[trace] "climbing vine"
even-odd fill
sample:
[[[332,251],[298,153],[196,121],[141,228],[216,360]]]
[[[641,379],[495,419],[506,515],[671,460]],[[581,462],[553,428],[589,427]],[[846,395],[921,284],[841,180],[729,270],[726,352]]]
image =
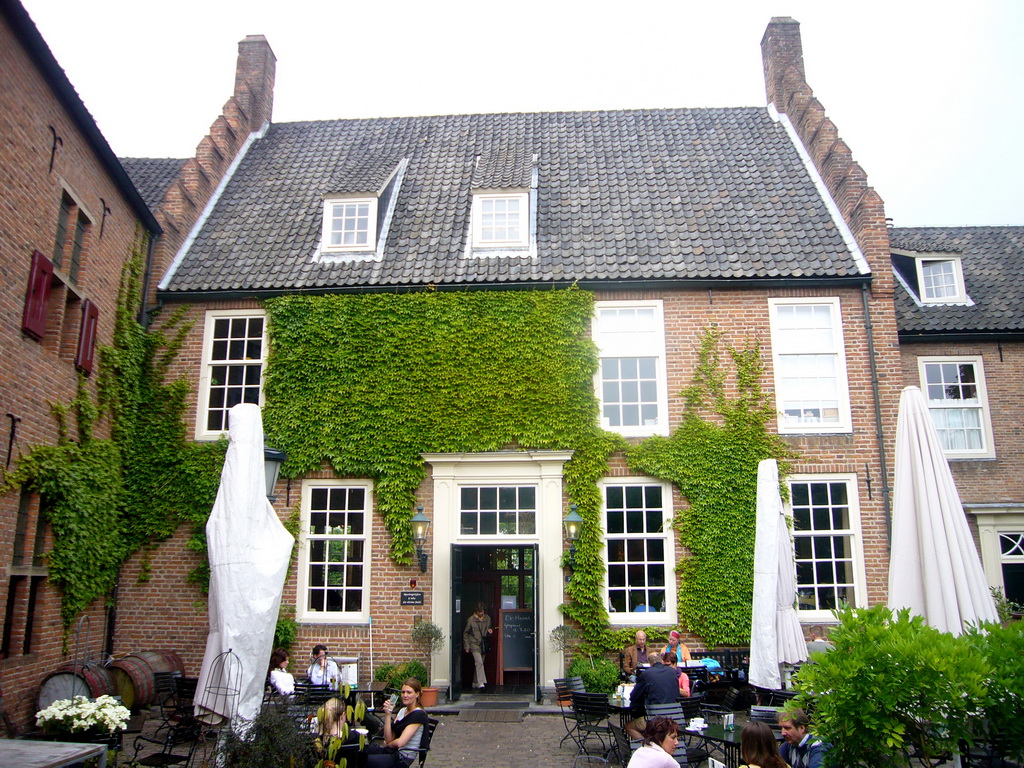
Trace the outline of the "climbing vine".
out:
[[[588,331],[593,308],[592,294],[574,288],[560,291],[456,292],[278,297],[267,303],[271,346],[265,381],[267,439],[289,455],[282,472],[293,478],[320,468],[325,459],[339,475],[373,478],[376,486],[376,507],[391,534],[391,556],[396,563],[408,565],[413,548],[409,520],[415,505],[415,491],[426,475],[421,452],[492,452],[514,446],[529,449],[570,449],[576,452],[565,468],[566,490],[588,524],[578,545],[577,566],[569,589],[572,599],[565,611],[589,633],[600,633],[608,621],[599,597],[604,571],[600,555],[599,495],[596,483],[606,470],[608,454],[623,442],[599,428],[593,384],[597,356]]]
[[[167,371],[189,329],[176,314],[164,326],[175,333],[146,332],[136,321],[141,299],[142,243],[140,238],[123,272],[116,312],[113,346],[100,348],[97,394],[94,400],[82,376],[76,397],[70,405],[50,404],[59,427],[57,444],[36,446],[21,459],[13,472],[5,476],[3,490],[20,487],[38,493],[53,532],[53,548],[47,555],[50,580],[62,593],[61,617],[65,628],[94,600],[108,594],[116,583],[122,562],[140,546],[168,538],[184,520],[202,529],[213,503],[224,453],[224,445],[187,443],[183,418],[186,381],[165,382]],[[95,438],[94,427],[101,419],[109,419],[110,439]],[[77,441],[69,437],[68,416],[75,416]]]
[[[692,384],[682,392],[685,405],[682,421],[669,437],[653,437],[627,451],[627,461],[634,470],[676,483],[689,505],[677,513],[674,522],[681,544],[691,553],[676,566],[680,584],[677,592],[679,623],[706,640],[709,646],[744,644],[749,640],[752,594],[757,462],[770,457],[780,460],[780,474],[785,474],[795,453],[776,435],[769,432],[767,426],[774,413],[772,402],[760,389],[763,366],[759,347],[755,342],[742,349],[728,349],[734,368],[734,397],[730,399],[718,349],[721,333],[711,328],[703,333],[698,364]]]

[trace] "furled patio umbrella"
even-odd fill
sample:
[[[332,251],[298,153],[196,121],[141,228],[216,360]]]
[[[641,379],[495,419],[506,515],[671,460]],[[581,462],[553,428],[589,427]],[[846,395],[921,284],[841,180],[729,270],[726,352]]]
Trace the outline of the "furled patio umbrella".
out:
[[[229,443],[221,476],[221,484],[206,528],[210,574],[209,599],[208,603],[210,627],[203,664],[195,697],[195,702],[203,702],[207,710],[196,715],[229,718],[235,713],[230,691],[238,686],[237,713],[242,719],[253,719],[259,710],[287,568],[294,540],[281,523],[266,495],[264,461],[264,440],[260,409],[254,404],[238,404],[229,411]],[[224,679],[223,665],[215,665],[213,660],[231,649],[241,662],[240,684]]]
[[[778,464],[773,458],[759,462],[757,487],[754,580],[750,650],[749,682],[755,686],[772,689],[781,688],[781,664],[797,664],[807,659],[807,648],[794,606],[796,598],[796,583],[793,547],[779,490]]]
[[[997,614],[941,442],[932,422],[924,396],[918,386],[904,388],[900,401],[897,429],[893,511],[893,524],[889,576],[889,607],[895,610],[906,607],[937,629],[959,635],[971,624],[997,620]]]

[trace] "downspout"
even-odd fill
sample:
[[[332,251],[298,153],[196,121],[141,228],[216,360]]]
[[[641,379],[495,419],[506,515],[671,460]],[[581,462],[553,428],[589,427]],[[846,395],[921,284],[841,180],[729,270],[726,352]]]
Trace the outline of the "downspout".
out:
[[[147,309],[147,300],[150,283],[150,279],[153,266],[153,257],[155,246],[156,235],[149,233],[147,252],[142,287],[142,293],[139,312],[137,321],[144,329],[148,329],[152,319]]]
[[[868,293],[868,286],[865,282],[862,286],[862,299],[869,357],[876,427],[876,438],[878,442],[885,523],[887,545],[891,543],[891,505],[886,456],[884,444],[883,422],[880,407],[879,381],[873,337],[873,328],[869,306]]]

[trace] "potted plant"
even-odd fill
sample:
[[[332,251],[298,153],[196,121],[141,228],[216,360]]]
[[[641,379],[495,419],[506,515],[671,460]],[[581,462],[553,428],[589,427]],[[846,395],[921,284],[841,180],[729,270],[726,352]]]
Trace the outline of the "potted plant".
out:
[[[444,645],[444,633],[438,625],[418,618],[411,629],[411,638],[413,645],[421,650],[424,654],[427,670],[427,682],[432,683],[431,665],[432,661],[432,655],[440,652]],[[432,686],[424,686],[421,701],[424,707],[437,705],[438,688]]]
[[[130,713],[119,701],[108,695],[103,695],[93,700],[79,694],[71,699],[58,700],[36,714],[36,724],[52,735],[58,735],[65,740],[90,740],[96,737],[106,737],[126,728]]]

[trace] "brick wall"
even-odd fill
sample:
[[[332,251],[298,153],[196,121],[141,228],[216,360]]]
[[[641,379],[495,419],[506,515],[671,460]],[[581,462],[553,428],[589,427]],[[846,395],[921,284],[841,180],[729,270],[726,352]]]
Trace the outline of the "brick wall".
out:
[[[75,395],[78,376],[73,364],[83,299],[91,299],[99,309],[98,343],[110,344],[121,270],[131,251],[138,225],[135,214],[13,32],[4,15],[0,20],[0,207],[0,415],[11,414],[19,420],[10,465],[36,445],[53,444],[58,438],[50,404],[69,402]],[[58,593],[44,581],[35,605],[30,653],[24,654],[26,592],[16,590],[10,629],[11,644],[7,658],[0,660],[0,680],[5,708],[19,726],[25,727],[33,713],[37,687],[44,676],[69,657],[63,650]],[[46,334],[40,343],[21,333],[21,324],[33,250],[53,256],[61,198],[66,193],[90,220],[76,287],[55,286],[51,297]],[[20,493],[12,492],[0,495],[0,618],[6,615]],[[83,637],[83,651],[97,657],[102,649],[105,610],[98,604],[88,611],[88,637]],[[38,498],[31,500],[26,543],[27,563],[31,564]],[[5,417],[0,438],[1,461],[6,464],[11,422]],[[108,425],[101,421],[94,430],[99,437],[108,436]],[[75,635],[70,636],[68,653],[75,653]],[[95,392],[95,374],[87,386]]]

